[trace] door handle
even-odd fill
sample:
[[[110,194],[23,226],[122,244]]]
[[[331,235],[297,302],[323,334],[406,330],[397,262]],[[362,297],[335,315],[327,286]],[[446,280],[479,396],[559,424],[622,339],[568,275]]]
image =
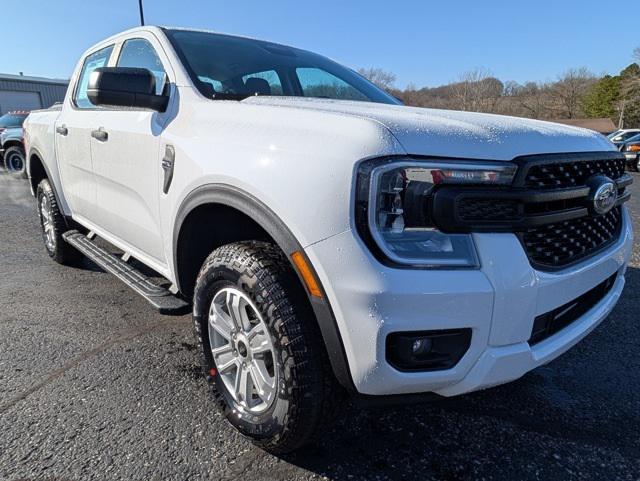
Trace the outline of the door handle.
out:
[[[101,126],[100,128],[91,132],[91,136],[97,140],[104,142],[108,140],[108,132],[106,132]]]
[[[56,127],[56,132],[61,135],[65,137],[68,133],[68,128],[65,128],[67,127],[63,125]]]

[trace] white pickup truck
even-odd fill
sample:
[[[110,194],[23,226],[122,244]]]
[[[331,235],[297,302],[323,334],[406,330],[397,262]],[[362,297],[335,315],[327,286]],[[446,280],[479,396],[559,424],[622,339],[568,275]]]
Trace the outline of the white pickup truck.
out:
[[[61,109],[33,112],[25,123],[28,173],[38,204],[45,247],[54,261],[71,263],[82,253],[125,282],[165,314],[191,308],[205,375],[212,385],[216,403],[234,426],[268,451],[285,452],[297,448],[326,423],[325,414],[349,395],[364,400],[407,400],[417,395],[452,396],[511,381],[567,351],[606,318],[621,294],[632,245],[632,227],[624,203],[629,197],[623,157],[607,139],[590,131],[538,121],[482,114],[406,107],[352,71],[321,56],[279,44],[200,31],[145,27],[118,34],[92,47],[80,60]],[[128,259],[132,257],[166,280],[166,288],[133,268]]]

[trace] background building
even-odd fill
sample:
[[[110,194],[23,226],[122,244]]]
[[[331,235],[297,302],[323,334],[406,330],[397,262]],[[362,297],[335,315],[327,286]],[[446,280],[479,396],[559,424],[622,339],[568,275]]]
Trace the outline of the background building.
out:
[[[64,98],[68,84],[68,80],[63,80],[7,74],[0,74],[0,115],[9,111],[20,110],[32,110],[42,108],[47,108],[56,102],[61,102]]]
[[[613,132],[618,129],[610,118],[579,118],[577,119],[554,119],[551,121],[563,124],[590,129],[605,135]]]

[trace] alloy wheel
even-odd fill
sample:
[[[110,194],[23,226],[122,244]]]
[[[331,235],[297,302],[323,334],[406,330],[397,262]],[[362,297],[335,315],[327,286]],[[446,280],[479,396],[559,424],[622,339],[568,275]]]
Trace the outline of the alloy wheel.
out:
[[[234,287],[226,287],[216,293],[210,305],[208,326],[210,349],[218,372],[227,390],[241,408],[253,414],[258,414],[268,409],[276,398],[277,382],[276,355],[267,326],[257,308],[244,292]]]
[[[46,247],[50,252],[54,252],[56,244],[54,222],[53,217],[53,213],[51,208],[51,204],[48,197],[42,194],[40,202],[40,213],[44,239]]]

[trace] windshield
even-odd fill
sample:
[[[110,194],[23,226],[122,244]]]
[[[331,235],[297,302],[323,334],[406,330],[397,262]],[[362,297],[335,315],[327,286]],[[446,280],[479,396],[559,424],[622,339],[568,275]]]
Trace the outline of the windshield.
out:
[[[609,138],[614,142],[622,142],[637,136],[640,132],[640,131],[635,130],[633,131],[628,131],[620,133]]]
[[[166,30],[167,35],[200,92],[210,99],[241,99],[256,95],[310,97],[398,104],[397,100],[353,71],[317,54],[268,42],[204,32],[181,30]]]
[[[6,128],[21,127],[28,114],[15,114],[9,113],[4,115],[0,116],[0,128]]]
[[[629,143],[635,142],[639,142],[640,140],[640,133],[636,132],[631,136],[624,140]]]
[[[607,135],[606,137],[611,140],[612,139],[618,135],[621,131],[622,130],[617,130]]]

